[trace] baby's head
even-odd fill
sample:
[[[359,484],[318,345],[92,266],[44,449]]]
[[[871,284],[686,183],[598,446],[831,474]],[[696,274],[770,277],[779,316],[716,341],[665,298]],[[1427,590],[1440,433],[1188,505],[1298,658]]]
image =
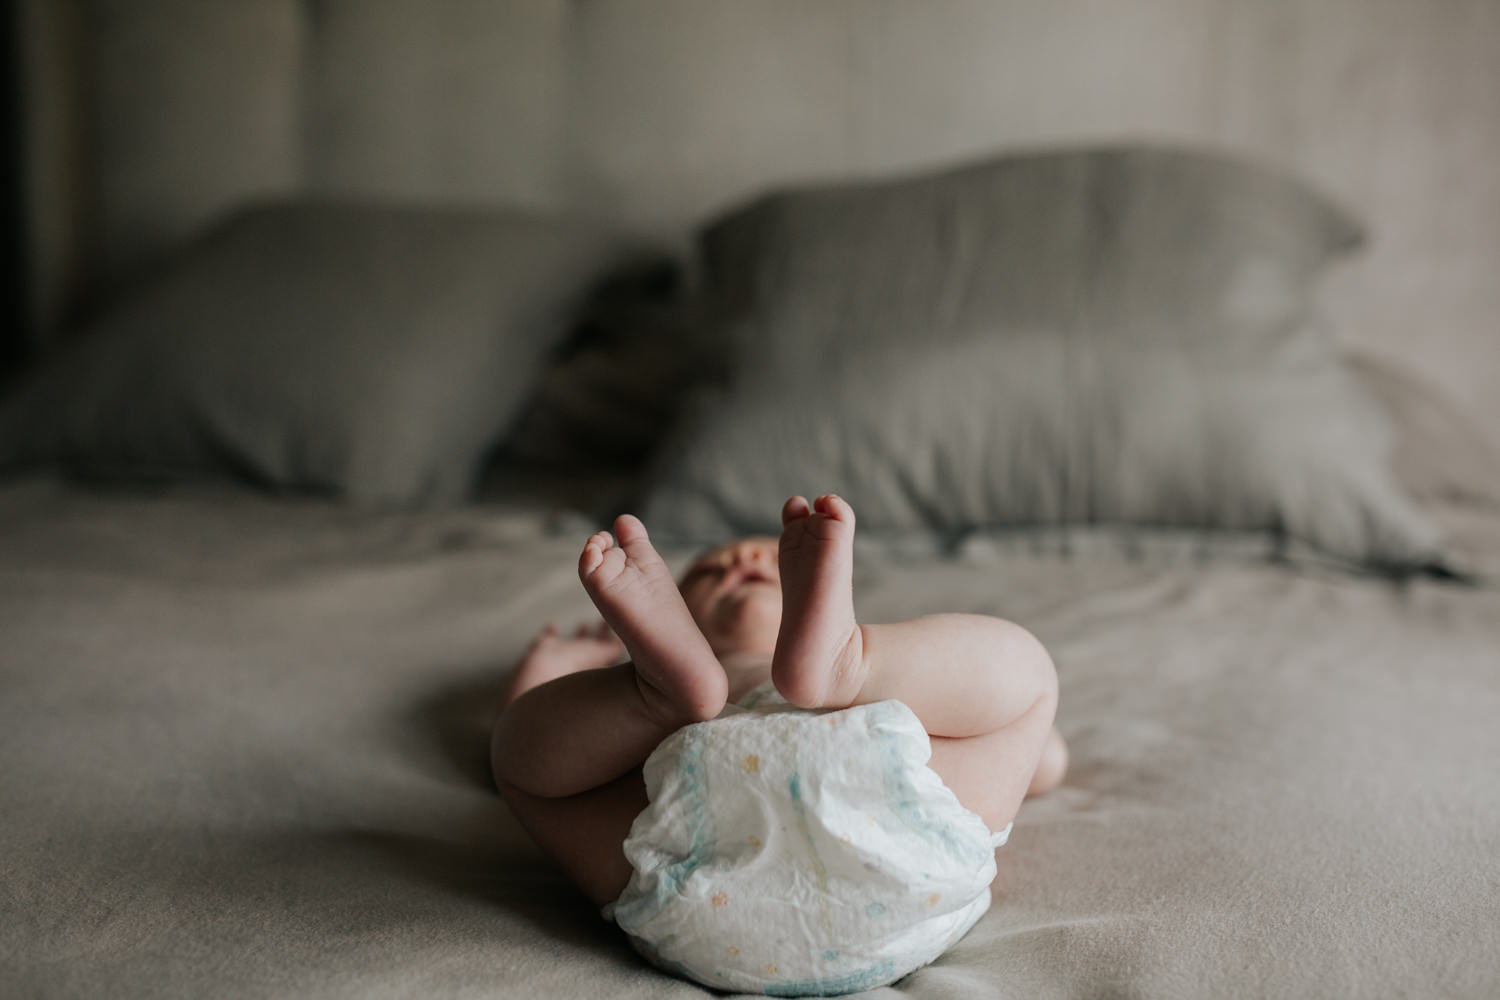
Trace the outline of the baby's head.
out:
[[[781,619],[782,603],[778,556],[778,540],[768,537],[750,537],[727,543],[701,554],[682,576],[679,586],[687,607],[716,654],[749,653],[771,654],[774,650]]]

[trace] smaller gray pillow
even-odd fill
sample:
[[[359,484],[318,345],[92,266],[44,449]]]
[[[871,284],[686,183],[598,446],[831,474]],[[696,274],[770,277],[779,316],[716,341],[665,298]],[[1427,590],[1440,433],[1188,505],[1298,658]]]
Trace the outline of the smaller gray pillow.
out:
[[[248,210],[203,235],[151,280],[123,298],[69,346],[25,377],[0,406],[0,470],[52,465],[90,478],[173,479],[232,476],[270,487],[330,494],[363,504],[430,505],[456,502],[470,495],[485,452],[512,421],[589,291],[612,270],[642,253],[640,245],[600,225],[523,211],[435,209],[345,204],[280,203]]]
[[[740,534],[777,533],[780,504],[793,493],[839,492],[854,504],[863,532],[888,538],[918,535],[951,541],[978,530],[1115,523],[1156,528],[1272,532],[1352,563],[1398,572],[1438,565],[1442,555],[1437,529],[1404,493],[1389,472],[1389,441],[1383,418],[1327,347],[1311,339],[1291,342],[1251,366],[1221,354],[1156,348],[1071,355],[1063,338],[1042,333],[935,348],[891,348],[833,376],[746,382],[720,397],[704,397],[682,450],[670,455],[641,512],[660,536],[707,543]]]

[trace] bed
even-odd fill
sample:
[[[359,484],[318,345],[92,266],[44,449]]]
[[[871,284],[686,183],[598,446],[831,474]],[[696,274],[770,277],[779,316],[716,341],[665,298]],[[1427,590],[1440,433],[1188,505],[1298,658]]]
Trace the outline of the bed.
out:
[[[613,511],[639,510],[675,566],[724,534],[764,529],[786,492],[839,489],[860,512],[856,607],[870,621],[947,609],[1003,615],[1035,631],[1056,660],[1071,768],[1061,789],[1025,804],[999,862],[993,909],[952,950],[879,994],[915,996],[1496,996],[1500,982],[1500,519],[1495,178],[1415,149],[1440,101],[1494,146],[1497,20],[1483,2],[1442,23],[1414,0],[1366,20],[1357,4],[930,5],[626,2],[380,3],[22,4],[30,321],[16,343],[36,358],[0,395],[0,988],[4,996],[708,996],[644,963],[518,828],[489,780],[488,727],[510,666],[542,624],[590,617],[574,566],[583,536]],[[1381,116],[1354,102],[1348,133],[1314,127],[1380,55],[1395,65]],[[1056,63],[1080,65],[1070,89],[1031,83]],[[1432,85],[1439,63],[1470,70]]]

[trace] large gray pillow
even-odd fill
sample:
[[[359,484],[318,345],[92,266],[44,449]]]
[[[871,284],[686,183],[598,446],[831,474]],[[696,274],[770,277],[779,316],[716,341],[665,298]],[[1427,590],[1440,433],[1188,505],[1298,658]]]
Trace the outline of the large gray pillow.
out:
[[[1324,265],[1359,242],[1359,229],[1348,217],[1299,183],[1244,163],[1180,150],[1111,150],[1026,155],[908,181],[806,190],[771,196],[711,228],[705,236],[706,272],[723,305],[728,340],[741,354],[740,376],[726,393],[702,400],[689,432],[669,450],[644,503],[648,525],[670,534],[701,540],[775,529],[780,502],[789,494],[836,490],[851,499],[868,533],[950,535],[997,528],[1098,523],[1263,531],[1348,559],[1395,570],[1427,565],[1439,557],[1438,533],[1399,488],[1388,470],[1388,428],[1346,370],[1310,308],[1316,278]]]
[[[990,338],[1044,330],[1079,343],[1195,345],[1209,338],[1253,347],[1302,325],[1317,274],[1328,260],[1361,244],[1362,228],[1347,214],[1291,177],[1223,156],[1172,148],[1127,147],[1013,155],[908,179],[792,189],[762,197],[707,227],[700,240],[706,280],[744,365],[795,371],[846,361],[877,345]]]
[[[276,488],[318,492],[369,504],[443,504],[468,496],[486,450],[511,422],[591,287],[641,250],[637,244],[602,226],[528,212],[281,203],[245,211],[194,242],[161,272],[109,310],[69,348],[45,362],[0,403],[0,469],[53,465],[94,478],[236,477]]]

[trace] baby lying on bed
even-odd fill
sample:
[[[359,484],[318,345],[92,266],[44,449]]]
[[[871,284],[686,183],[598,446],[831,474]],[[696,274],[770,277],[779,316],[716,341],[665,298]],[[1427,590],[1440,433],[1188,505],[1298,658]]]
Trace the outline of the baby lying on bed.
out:
[[[780,541],[750,537],[700,556],[677,585],[637,519],[627,514],[586,542],[578,567],[583,584],[607,624],[564,639],[551,625],[535,641],[514,674],[492,736],[492,764],[497,785],[523,826],[652,962],[720,989],[785,994],[832,994],[876,987],[931,961],[967,931],[988,907],[996,846],[1004,841],[1023,797],[1055,787],[1066,768],[1066,749],[1054,728],[1057,681],[1050,657],[1029,632],[986,615],[943,614],[887,625],[858,625],[852,603],[854,513],[845,500],[831,496],[786,501]]]

